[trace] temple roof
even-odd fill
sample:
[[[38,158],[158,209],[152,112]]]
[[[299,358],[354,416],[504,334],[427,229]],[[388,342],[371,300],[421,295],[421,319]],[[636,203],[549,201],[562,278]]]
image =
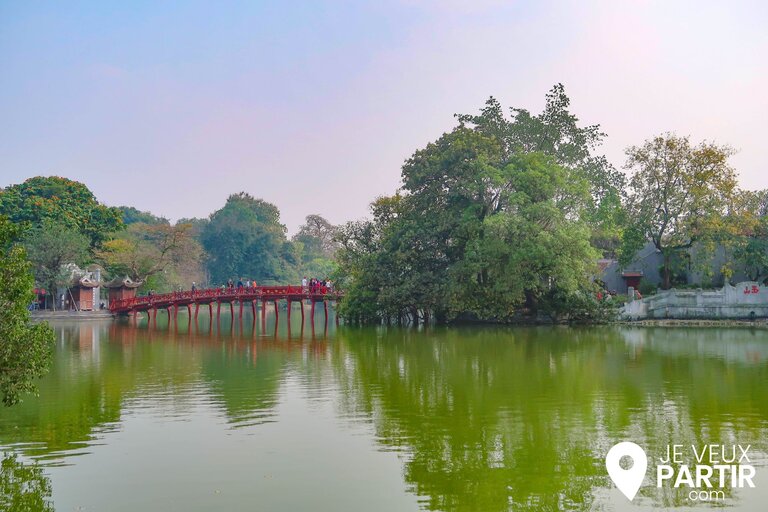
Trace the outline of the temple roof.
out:
[[[132,280],[127,276],[121,278],[117,277],[107,282],[102,283],[103,286],[107,288],[119,288],[123,287],[128,288],[138,288],[144,283],[140,281],[137,282]]]
[[[69,287],[74,287],[91,288],[100,287],[101,283],[91,278],[90,273],[82,276],[75,275],[70,282]]]

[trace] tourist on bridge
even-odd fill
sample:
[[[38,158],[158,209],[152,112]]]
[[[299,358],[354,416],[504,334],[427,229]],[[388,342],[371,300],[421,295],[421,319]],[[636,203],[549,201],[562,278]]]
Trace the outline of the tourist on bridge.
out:
[[[237,288],[239,292],[244,286],[243,279],[242,277],[238,280],[237,284]]]
[[[196,284],[193,280],[191,287],[191,291],[194,293],[196,290]]]

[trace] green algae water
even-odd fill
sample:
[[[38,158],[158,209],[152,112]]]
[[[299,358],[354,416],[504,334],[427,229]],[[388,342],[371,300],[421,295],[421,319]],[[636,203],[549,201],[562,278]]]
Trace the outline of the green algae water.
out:
[[[57,341],[52,372],[39,383],[40,394],[15,407],[0,409],[0,446],[5,454],[0,481],[0,506],[13,510],[98,511],[175,510],[444,511],[705,509],[764,510],[768,499],[768,332],[762,330],[604,327],[586,328],[437,328],[409,329],[337,327],[320,319],[313,329],[295,316],[289,333],[282,315],[277,329],[272,316],[264,325],[248,316],[241,322],[189,325],[185,316],[176,324],[117,321],[55,324]],[[688,488],[656,487],[654,461],[672,445],[748,445],[755,487],[734,488],[711,500],[690,499]],[[605,456],[612,445],[626,439],[643,447],[650,462],[642,487],[631,502],[615,488],[606,471]]]

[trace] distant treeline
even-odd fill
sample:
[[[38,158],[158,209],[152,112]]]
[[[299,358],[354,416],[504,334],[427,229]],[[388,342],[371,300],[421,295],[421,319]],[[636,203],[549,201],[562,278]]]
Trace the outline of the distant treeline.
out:
[[[346,293],[341,310],[348,320],[404,322],[436,321],[601,320],[609,312],[597,298],[600,287],[597,260],[612,257],[626,263],[649,241],[663,254],[663,288],[671,286],[681,266],[705,265],[717,247],[727,254],[720,274],[727,281],[737,269],[760,281],[768,275],[768,193],[741,190],[729,162],[733,149],[710,142],[693,143],[686,137],[665,133],[626,149],[625,175],[598,152],[605,136],[598,125],[580,126],[561,84],[550,89],[543,112],[535,115],[522,108],[505,109],[492,97],[476,115],[457,115],[457,126],[411,156],[402,167],[402,187],[391,196],[380,197],[371,204],[371,218],[334,227],[319,215],[310,215],[297,234],[289,239],[276,206],[243,192],[231,195],[224,206],[205,219],[183,219],[175,223],[129,206],[113,208],[100,204],[84,184],[58,177],[37,177],[0,190],[0,214],[24,226],[24,241],[39,286],[54,289],[70,280],[72,262],[82,268],[98,262],[109,276],[125,276],[144,282],[144,290],[162,291],[200,285],[220,285],[229,279],[243,277],[265,284],[298,282],[302,276],[331,277]],[[698,261],[689,258],[693,246]]]
[[[286,227],[280,223],[278,207],[244,193],[231,195],[224,206],[206,219],[182,219],[172,225],[168,220],[129,206],[110,207],[100,204],[84,184],[61,177],[35,177],[0,190],[0,214],[23,228],[22,242],[32,263],[37,287],[52,291],[68,285],[72,281],[74,265],[83,269],[94,263],[102,266],[108,277],[128,277],[144,283],[142,290],[166,291],[190,288],[194,281],[198,287],[220,285],[228,280],[243,277],[265,284],[299,283],[302,275],[326,278],[334,271],[335,234],[338,230],[319,215],[309,215],[297,234],[290,241],[286,236]]]

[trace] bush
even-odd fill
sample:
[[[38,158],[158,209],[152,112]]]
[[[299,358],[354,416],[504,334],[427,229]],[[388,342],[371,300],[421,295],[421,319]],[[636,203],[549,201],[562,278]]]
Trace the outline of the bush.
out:
[[[648,296],[656,293],[657,289],[657,286],[646,279],[642,277],[637,288],[643,297]]]

